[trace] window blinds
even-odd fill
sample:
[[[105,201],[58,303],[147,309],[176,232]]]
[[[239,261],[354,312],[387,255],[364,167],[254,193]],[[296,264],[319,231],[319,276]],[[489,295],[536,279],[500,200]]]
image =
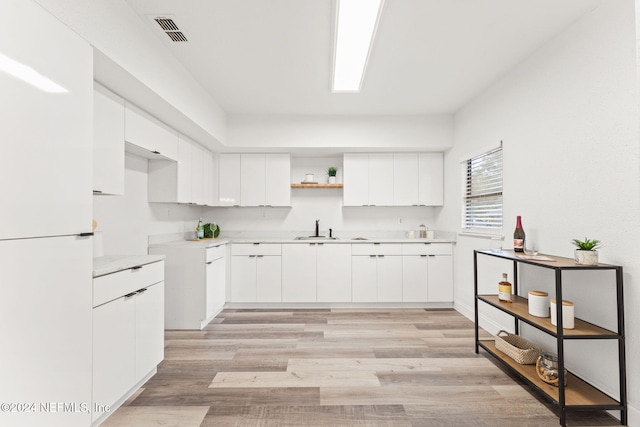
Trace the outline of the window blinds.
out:
[[[466,161],[466,183],[464,199],[465,212],[463,227],[469,229],[502,229],[502,191],[503,187],[502,166],[503,162],[502,147],[495,149]]]

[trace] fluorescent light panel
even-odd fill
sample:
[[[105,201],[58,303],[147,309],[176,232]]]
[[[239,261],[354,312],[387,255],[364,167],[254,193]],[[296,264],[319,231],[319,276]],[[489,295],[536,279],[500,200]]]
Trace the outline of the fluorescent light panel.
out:
[[[65,88],[59,85],[36,71],[32,68],[0,53],[0,70],[33,86],[45,92],[52,93],[63,93],[68,92]]]
[[[337,0],[336,42],[334,52],[334,69],[332,87],[332,92],[359,92],[361,87],[365,69],[377,26],[378,19],[384,0]]]

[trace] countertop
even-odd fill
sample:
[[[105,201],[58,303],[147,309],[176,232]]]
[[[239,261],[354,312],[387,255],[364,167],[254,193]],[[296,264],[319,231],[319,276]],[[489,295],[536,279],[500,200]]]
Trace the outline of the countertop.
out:
[[[165,259],[165,255],[109,255],[93,259],[93,278],[139,266],[163,260]]]

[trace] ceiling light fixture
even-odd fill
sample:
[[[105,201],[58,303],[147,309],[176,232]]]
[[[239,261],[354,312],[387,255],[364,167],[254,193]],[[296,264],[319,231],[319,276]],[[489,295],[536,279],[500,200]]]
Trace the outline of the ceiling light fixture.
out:
[[[59,85],[30,67],[0,53],[0,70],[33,86],[45,92],[52,93],[64,93],[69,92],[65,88]]]
[[[384,0],[336,0],[336,18],[332,91],[346,93],[360,91],[365,71],[381,12]]]

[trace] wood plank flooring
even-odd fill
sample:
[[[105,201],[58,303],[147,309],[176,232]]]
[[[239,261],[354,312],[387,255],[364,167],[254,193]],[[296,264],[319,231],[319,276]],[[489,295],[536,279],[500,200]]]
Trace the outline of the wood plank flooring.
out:
[[[559,425],[557,416],[549,404],[537,398],[494,364],[488,356],[474,354],[473,322],[452,310],[394,309],[329,309],[325,310],[225,310],[202,331],[165,331],[165,358],[152,378],[102,425],[106,427],[141,427],[162,425],[179,427],[270,426],[407,426],[542,427]],[[570,412],[569,426],[607,426],[620,425],[604,412]]]

